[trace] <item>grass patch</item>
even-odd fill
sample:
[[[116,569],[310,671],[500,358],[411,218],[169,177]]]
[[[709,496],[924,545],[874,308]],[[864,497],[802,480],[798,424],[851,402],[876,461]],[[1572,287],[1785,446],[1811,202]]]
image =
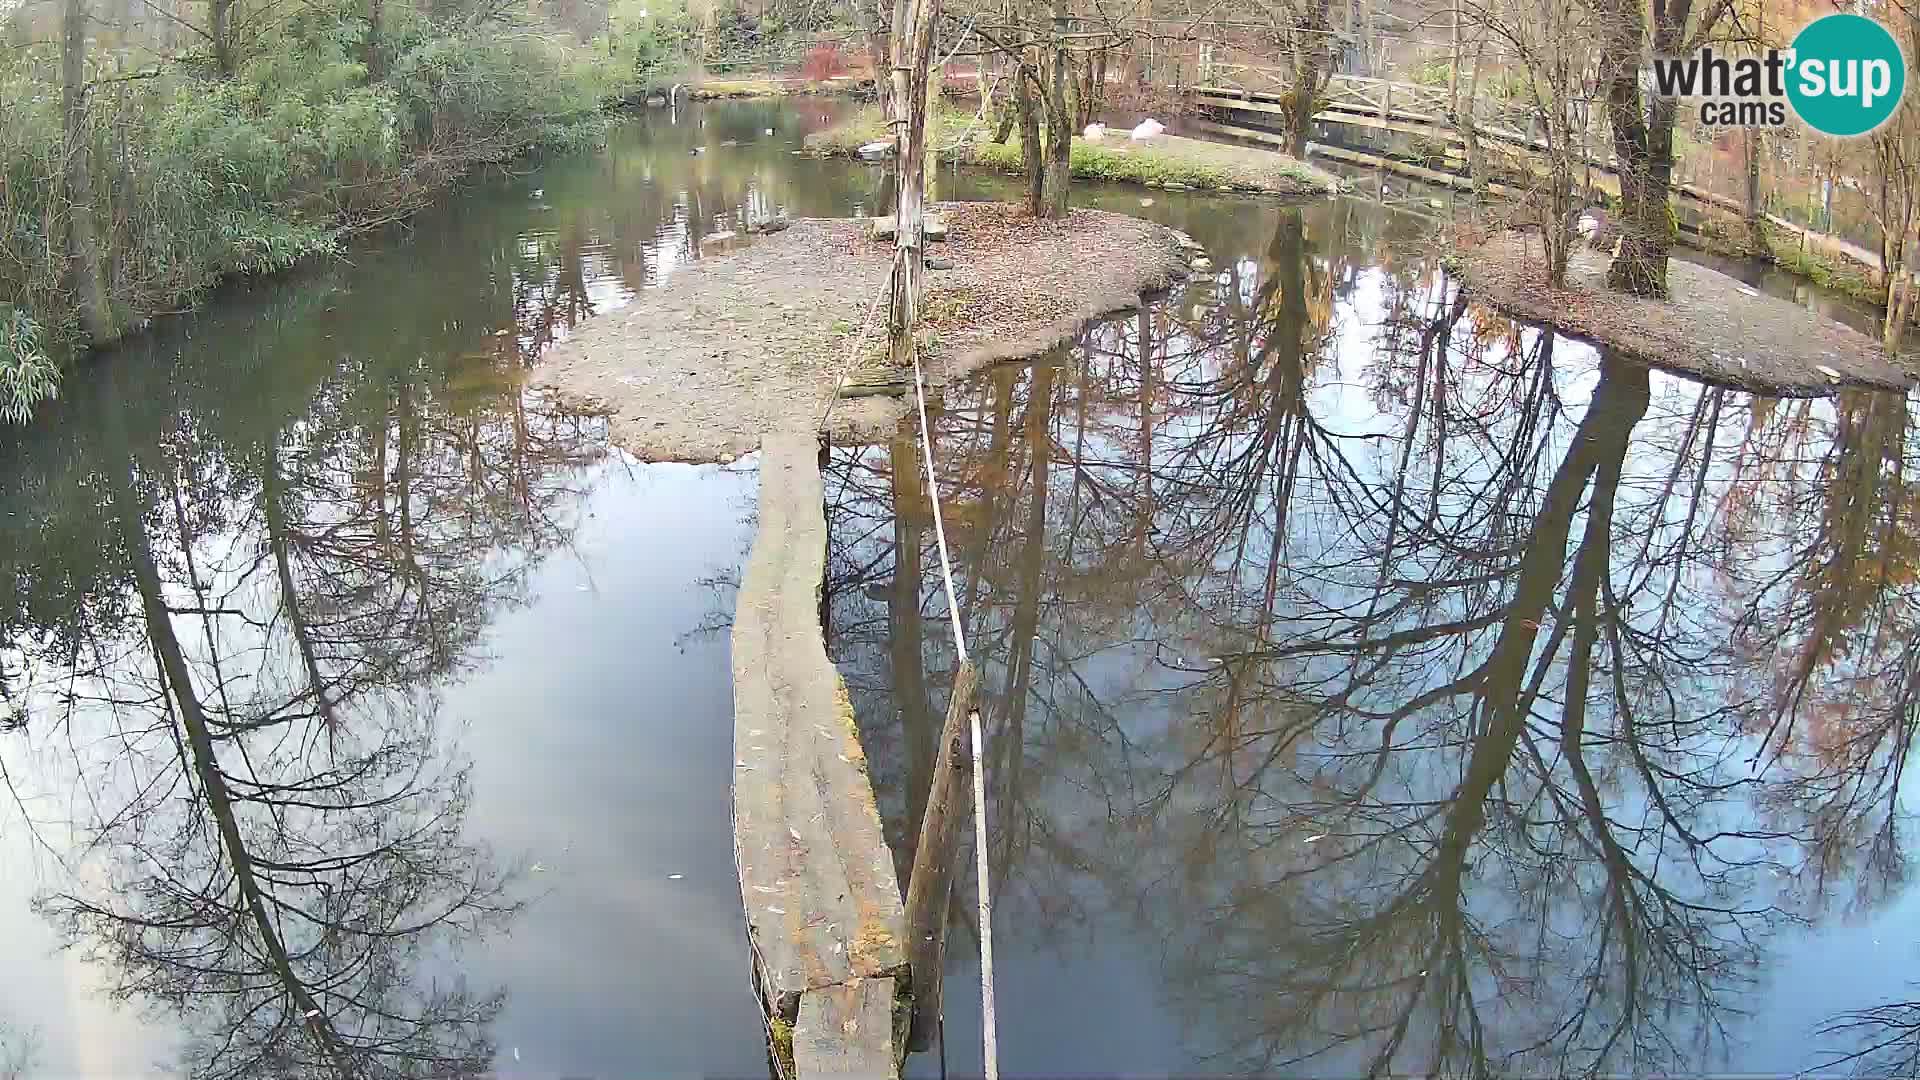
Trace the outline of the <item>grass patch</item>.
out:
[[[1070,150],[1070,171],[1073,178],[1163,187],[1173,185],[1204,190],[1229,190],[1240,186],[1230,172],[1216,165],[1188,160],[1144,148],[1131,148],[1124,152],[1117,148],[1074,138]],[[1017,172],[1021,167],[1021,145],[1016,136],[1004,144],[987,143],[972,148],[969,158],[972,162],[1004,171]]]
[[[803,145],[808,152],[824,156],[854,156],[860,147],[877,141],[890,141],[892,137],[883,114],[877,105],[868,104],[849,112],[841,122],[826,130],[807,134]],[[958,136],[974,118],[976,112],[941,101],[936,110],[936,138],[943,144]],[[980,138],[980,127],[975,127],[975,137]]]
[[[779,1061],[783,1075],[793,1075],[794,1065],[793,1026],[785,1020],[777,1017],[769,1020],[769,1035],[773,1051]]]
[[[1069,165],[1073,179],[1216,191],[1246,191],[1282,194],[1323,194],[1337,181],[1331,175],[1277,152],[1169,136],[1135,143],[1122,137],[1095,143],[1076,137],[1071,142]],[[945,159],[1016,174],[1021,170],[1021,141],[1016,135],[1004,143],[992,143],[990,125],[974,123],[972,110],[942,105],[936,143],[945,146],[964,131],[971,131],[968,140],[946,153]],[[809,152],[829,156],[853,156],[861,146],[890,139],[890,134],[880,110],[871,106],[855,111],[835,127],[808,135],[804,143]]]
[[[1076,137],[1071,142],[1069,165],[1073,179],[1139,184],[1156,187],[1179,187],[1207,191],[1261,191],[1281,193],[1323,193],[1329,178],[1307,164],[1276,153],[1184,139],[1163,138],[1147,142],[1092,142]],[[1021,144],[1017,136],[1000,145],[981,141],[965,148],[963,161],[1015,173],[1021,169]]]
[[[699,82],[690,93],[695,99],[716,98],[743,98],[784,96],[792,92],[787,84],[772,79],[761,78],[757,79],[707,80]]]
[[[1808,279],[1821,287],[1831,289],[1867,303],[1878,305],[1885,300],[1885,291],[1870,269],[1851,260],[1829,257],[1811,249],[1803,249],[1797,238],[1770,226],[1765,227],[1771,261],[1785,270]]]

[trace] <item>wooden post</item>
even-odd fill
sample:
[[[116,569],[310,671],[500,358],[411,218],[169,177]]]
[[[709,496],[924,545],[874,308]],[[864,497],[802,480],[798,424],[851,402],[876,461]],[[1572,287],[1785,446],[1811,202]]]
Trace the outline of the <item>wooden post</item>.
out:
[[[1392,82],[1383,79],[1380,84],[1382,95],[1379,110],[1379,117],[1383,124],[1391,120],[1391,104]]]
[[[1450,32],[1450,61],[1448,75],[1448,110],[1450,115],[1457,117],[1459,109],[1459,73],[1462,61],[1461,34],[1461,0],[1453,0],[1451,9]]]
[[[928,79],[941,0],[897,0],[890,41],[895,114],[891,121],[896,144],[896,224],[889,322],[889,357],[891,366],[904,369],[913,365],[914,334],[918,324],[921,287],[925,273],[924,206],[924,157],[927,147]]]
[[[909,879],[905,907],[913,1013],[908,1045],[914,1051],[929,1047],[940,1016],[944,944],[960,827],[969,816],[969,714],[973,712],[978,670],[970,659],[956,673]]]

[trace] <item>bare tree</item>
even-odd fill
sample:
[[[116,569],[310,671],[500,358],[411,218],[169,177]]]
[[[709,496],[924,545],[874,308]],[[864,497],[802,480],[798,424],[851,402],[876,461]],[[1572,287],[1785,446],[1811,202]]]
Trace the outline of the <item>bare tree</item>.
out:
[[[96,345],[110,343],[117,335],[107,295],[93,184],[92,130],[88,120],[86,71],[88,39],[88,14],[85,0],[66,0],[62,24],[63,157],[67,207],[66,236],[69,272],[79,304],[82,325],[90,342]]]

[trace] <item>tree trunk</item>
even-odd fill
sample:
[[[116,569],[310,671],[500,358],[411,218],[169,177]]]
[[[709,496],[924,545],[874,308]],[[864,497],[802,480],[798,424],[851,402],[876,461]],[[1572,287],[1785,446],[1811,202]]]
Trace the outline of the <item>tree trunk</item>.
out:
[[[1745,135],[1745,179],[1743,213],[1752,253],[1764,257],[1770,252],[1764,228],[1763,204],[1760,187],[1761,171],[1760,167],[1763,135],[1760,129],[1748,128]]]
[[[1045,149],[1042,145],[1035,100],[1037,83],[1033,70],[1023,61],[1016,76],[1015,109],[1020,129],[1022,164],[1026,182],[1026,211],[1034,217],[1042,216],[1044,211],[1045,170]]]
[[[211,33],[217,70],[223,78],[233,76],[235,67],[231,38],[231,11],[233,0],[211,0]]]
[[[1461,134],[1467,159],[1468,172],[1477,211],[1479,202],[1486,198],[1488,191],[1488,179],[1484,154],[1478,135],[1476,116],[1479,67],[1487,36],[1483,34],[1477,44],[1473,68],[1468,77],[1464,105],[1455,97],[1455,125]]]
[[[890,360],[895,367],[911,367],[925,265],[924,160],[926,152],[928,83],[934,28],[938,19],[941,0],[907,0],[897,5],[892,39],[893,121],[897,149],[896,242],[891,282],[890,323]]]
[[[386,73],[384,54],[384,0],[368,0],[368,31],[366,40],[364,61],[370,83],[382,80]]]
[[[1305,158],[1311,133],[1316,102],[1328,70],[1327,60],[1330,25],[1330,0],[1308,0],[1306,9],[1290,35],[1293,75],[1285,118],[1289,153],[1298,158]]]
[[[1019,112],[1011,103],[1012,97],[1021,95],[1023,83],[1016,67],[1014,76],[1016,88],[1013,95],[997,103],[997,125],[991,140],[996,144],[1004,145],[1011,136],[1014,127],[1019,118]]]
[[[83,329],[92,345],[106,344],[117,336],[106,292],[92,175],[92,137],[87,117],[87,92],[85,75],[87,12],[84,0],[67,0],[63,18],[62,84],[63,102],[64,179],[68,204],[67,239],[68,270]]]
[[[885,0],[862,0],[859,10],[864,28],[869,61],[875,82],[875,91],[882,116],[892,117],[893,113],[891,63],[889,24],[886,14]],[[892,10],[897,12],[900,5],[895,4]]]
[[[938,201],[938,147],[942,134],[938,111],[944,78],[944,68],[934,64],[927,73],[924,100],[926,115],[924,141],[926,148],[923,161],[923,201],[930,204]]]
[[[1887,303],[1883,323],[1883,343],[1889,352],[1897,350],[1903,342],[1911,314],[1914,290],[1913,274],[1920,266],[1920,247],[1906,239],[1913,224],[1914,210],[1910,194],[1904,202],[1905,209],[1901,219],[1900,241],[1896,246],[1895,257],[1884,263],[1887,282]]]
[[[1613,0],[1603,12],[1601,68],[1606,86],[1608,115],[1620,183],[1622,238],[1608,273],[1608,287],[1639,297],[1667,297],[1667,263],[1673,240],[1673,225],[1669,204],[1673,162],[1672,140],[1677,100],[1656,97],[1648,109],[1643,103],[1639,74],[1646,32],[1646,16],[1637,0]],[[1669,55],[1679,52],[1679,28],[1686,26],[1688,0],[1668,0],[1655,33],[1654,50]]]
[[[1042,217],[1060,219],[1067,215],[1070,178],[1071,137],[1074,129],[1067,98],[1067,81],[1071,61],[1065,39],[1070,23],[1065,0],[1053,0],[1051,25],[1053,35],[1046,100],[1046,158]]]
[[[1449,108],[1457,116],[1460,110],[1459,87],[1460,68],[1463,60],[1461,26],[1461,0],[1452,0],[1450,16],[1450,62],[1448,70],[1448,96]]]

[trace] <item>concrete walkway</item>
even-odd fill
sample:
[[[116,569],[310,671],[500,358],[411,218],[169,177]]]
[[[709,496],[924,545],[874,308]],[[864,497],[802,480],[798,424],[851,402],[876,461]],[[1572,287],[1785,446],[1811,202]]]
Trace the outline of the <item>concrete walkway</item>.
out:
[[[772,1018],[790,1026],[797,1076],[896,1076],[900,1054],[893,1009],[897,979],[907,966],[902,900],[845,689],[826,654],[818,608],[827,539],[816,439],[811,433],[778,433],[761,441],[759,528],[740,589],[732,636],[735,695],[735,848],[759,989]]]

